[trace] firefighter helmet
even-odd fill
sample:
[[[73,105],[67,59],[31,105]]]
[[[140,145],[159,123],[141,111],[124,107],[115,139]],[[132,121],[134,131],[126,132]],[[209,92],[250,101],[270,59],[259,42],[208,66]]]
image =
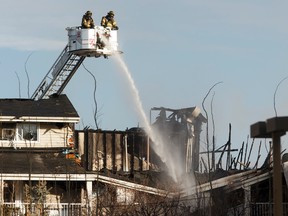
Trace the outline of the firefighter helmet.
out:
[[[110,11],[109,10],[108,15],[113,16],[114,16],[114,12],[112,11]]]

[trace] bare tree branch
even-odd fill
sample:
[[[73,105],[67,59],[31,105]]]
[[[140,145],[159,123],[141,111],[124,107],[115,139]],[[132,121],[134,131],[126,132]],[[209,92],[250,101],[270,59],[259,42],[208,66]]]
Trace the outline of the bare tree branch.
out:
[[[278,83],[278,84],[275,90],[273,99],[274,105],[275,116],[277,117],[276,104],[276,94],[281,83],[288,78],[288,76],[284,78]]]
[[[86,68],[84,64],[82,64],[85,70],[93,77],[94,81],[94,88],[93,97],[95,106],[94,115],[94,120],[96,129],[98,129],[97,114],[97,107],[96,94],[97,82],[95,76]]]
[[[215,167],[215,124],[213,112],[213,102],[215,94],[215,92],[213,92],[213,94],[210,105],[211,112],[212,124],[212,131],[213,129],[212,136],[212,168],[214,171]]]
[[[208,127],[209,129],[208,125],[209,127],[208,120],[208,114],[205,108],[204,104],[206,99],[209,95],[212,89],[217,85],[224,82],[221,82],[223,81],[219,82],[218,82],[213,85],[209,90],[204,98],[202,102],[202,107],[205,113],[206,119],[207,119],[206,130],[206,140],[207,144],[206,147],[207,145],[208,159],[208,167],[210,171],[210,163],[209,148],[209,134]]]
[[[205,97],[204,98],[202,102],[202,107],[205,113],[207,121],[206,128],[206,140],[207,144],[206,145],[207,151],[208,167],[208,178],[210,185],[211,190],[212,192],[212,187],[210,171],[211,171],[210,160],[209,143],[209,133],[208,128],[209,130],[208,123],[208,115],[204,105],[206,99],[210,93],[213,88],[217,85],[223,82],[218,82],[212,86],[209,90]],[[211,211],[212,205],[213,194],[211,194],[211,196],[209,200],[209,206],[210,206],[208,210],[210,215],[211,215]]]
[[[25,71],[27,78],[28,82],[27,87],[28,94],[28,98],[30,98],[30,91],[29,93],[30,89],[29,91],[30,87],[30,80],[29,75],[27,69],[27,63],[29,59],[33,53],[34,52],[30,53],[26,60],[25,65]]]
[[[17,72],[15,70],[16,77],[17,75],[18,83],[18,88],[19,94],[19,98],[21,98],[21,89],[20,80]]]

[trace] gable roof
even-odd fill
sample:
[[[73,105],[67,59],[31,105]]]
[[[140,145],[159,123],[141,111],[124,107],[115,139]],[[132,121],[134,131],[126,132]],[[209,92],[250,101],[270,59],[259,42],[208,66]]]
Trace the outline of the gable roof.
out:
[[[13,121],[16,122],[26,121],[35,122],[79,122],[79,116],[73,105],[65,94],[61,94],[63,95],[54,96],[47,99],[34,100],[32,99],[0,99],[0,121],[5,122]]]

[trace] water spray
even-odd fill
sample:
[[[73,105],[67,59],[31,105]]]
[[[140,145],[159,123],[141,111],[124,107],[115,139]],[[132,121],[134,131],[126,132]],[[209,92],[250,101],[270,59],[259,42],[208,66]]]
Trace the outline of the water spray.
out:
[[[133,95],[133,99],[136,106],[138,112],[144,125],[144,129],[148,136],[150,137],[154,144],[153,148],[158,155],[165,164],[167,165],[169,174],[173,179],[176,183],[178,180],[179,174],[183,173],[180,170],[183,168],[176,165],[179,164],[174,162],[178,160],[178,159],[173,157],[175,157],[174,152],[169,152],[169,150],[165,145],[164,147],[164,142],[160,135],[156,131],[152,130],[152,129],[148,120],[147,116],[145,114],[139,94],[138,90],[127,66],[122,58],[119,54],[115,54],[115,59],[117,63],[121,68],[126,78],[129,83],[130,90]]]

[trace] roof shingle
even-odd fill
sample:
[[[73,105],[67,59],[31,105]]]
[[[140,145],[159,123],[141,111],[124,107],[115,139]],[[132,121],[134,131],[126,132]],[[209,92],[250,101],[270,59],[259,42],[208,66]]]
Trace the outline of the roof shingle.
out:
[[[73,105],[65,94],[57,96],[46,99],[35,100],[29,99],[0,99],[0,116],[15,116],[20,117],[24,116],[39,117],[65,117],[69,118],[70,117],[74,117],[79,118],[79,116]]]

